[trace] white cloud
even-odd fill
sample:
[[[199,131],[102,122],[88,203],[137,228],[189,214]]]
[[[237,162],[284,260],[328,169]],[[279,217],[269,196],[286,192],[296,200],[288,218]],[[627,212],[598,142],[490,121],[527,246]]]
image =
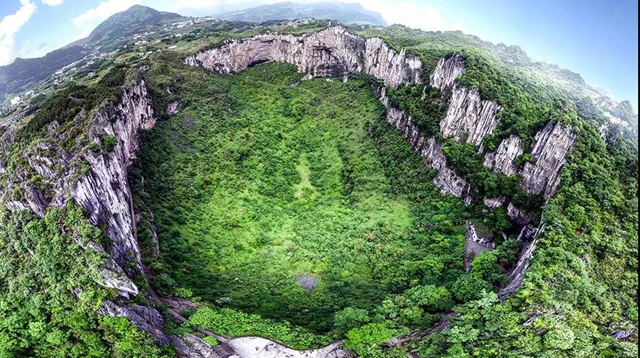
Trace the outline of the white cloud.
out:
[[[20,0],[21,6],[15,13],[5,16],[0,22],[0,65],[4,65],[8,64],[13,60],[14,54],[13,47],[14,49],[15,36],[19,31],[28,21],[35,12],[36,10],[36,5],[29,0]]]
[[[88,36],[97,25],[115,13],[123,11],[134,5],[141,3],[143,0],[108,0],[100,3],[97,7],[90,9],[75,17],[71,21],[76,27],[80,29],[80,32],[77,38],[82,38]]]
[[[60,5],[65,1],[63,0],[41,0],[43,4],[44,4],[51,6],[55,6]]]

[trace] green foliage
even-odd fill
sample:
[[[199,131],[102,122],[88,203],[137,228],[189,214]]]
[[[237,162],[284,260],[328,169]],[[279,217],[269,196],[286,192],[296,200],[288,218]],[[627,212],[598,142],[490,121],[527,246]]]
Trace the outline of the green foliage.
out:
[[[582,357],[609,356],[629,357],[637,355],[637,334],[633,334],[627,341],[616,341],[610,336],[613,329],[627,329],[637,323],[637,214],[637,148],[625,141],[607,145],[601,139],[594,124],[579,121],[576,125],[578,136],[574,152],[570,154],[561,176],[561,183],[556,194],[544,209],[544,231],[539,240],[531,266],[524,279],[521,289],[506,301],[499,303],[494,294],[487,291],[481,296],[463,298],[466,284],[456,282],[451,289],[456,299],[468,302],[454,309],[460,313],[460,317],[453,320],[449,329],[425,339],[415,347],[424,356],[467,356],[502,357],[506,351],[513,356]],[[473,263],[468,277],[477,277],[495,284],[502,282],[503,278],[495,274],[500,266],[513,265],[520,244],[515,240],[509,239],[495,251],[481,254]]]
[[[471,266],[471,274],[477,276],[483,280],[497,286],[505,284],[507,278],[502,267],[498,264],[497,253],[494,251],[485,251],[476,257]]]
[[[124,83],[125,73],[125,69],[121,67],[112,67],[103,77],[97,85],[89,87],[72,83],[68,86],[56,92],[48,99],[44,103],[40,109],[31,120],[27,122],[25,126],[19,130],[16,140],[17,144],[29,142],[35,138],[44,134],[44,129],[51,123],[56,122],[61,125],[71,121],[83,111],[87,112],[99,105],[104,100],[109,100],[114,101],[118,99],[121,87]]]
[[[106,137],[102,138],[102,144],[104,149],[108,152],[112,152],[117,144],[118,144],[118,138],[114,135],[107,135]]]
[[[171,62],[161,61],[149,70],[146,82],[160,102],[168,100],[163,89],[168,87],[183,103],[183,115],[160,121],[153,130],[144,134],[139,161],[130,173],[140,212],[153,211],[164,265],[155,265],[152,283],[161,294],[171,294],[177,286],[191,289],[194,295],[218,304],[274,319],[283,319],[317,332],[329,332],[334,326],[333,315],[347,307],[371,311],[388,295],[399,294],[416,283],[441,286],[453,282],[464,270],[462,260],[464,205],[454,198],[444,198],[428,179],[434,175],[395,129],[385,122],[383,107],[372,94],[368,79],[355,77],[345,84],[319,79],[299,82],[301,77],[292,67],[280,64],[260,64],[232,77],[210,75],[204,80],[199,72],[186,71]],[[430,320],[414,307],[403,307],[406,322]],[[304,275],[318,278],[313,290],[302,289],[295,280]],[[144,172],[144,187],[139,176]],[[146,233],[143,224],[137,230]]]
[[[215,338],[210,336],[207,336],[202,339],[206,342],[206,343],[212,346],[215,346],[219,344],[219,343]]]
[[[445,287],[437,287],[433,285],[422,285],[413,287],[404,293],[405,298],[412,304],[430,311],[448,311],[453,307],[453,303],[450,292]]]
[[[341,335],[344,334],[350,330],[361,326],[365,324],[370,322],[370,318],[367,310],[348,307],[334,314],[334,328],[337,334]]]
[[[300,327],[295,327],[287,322],[277,322],[263,318],[257,315],[245,313],[227,308],[215,309],[208,307],[204,307],[197,310],[194,314],[189,317],[188,324],[201,327],[223,335],[227,335],[235,337],[248,336],[260,336],[268,338],[297,349],[306,349],[323,346],[330,342],[329,337],[314,334]]]
[[[173,353],[155,345],[147,335],[134,327],[126,318],[102,317],[97,311],[102,301],[114,297],[114,292],[100,287],[96,282],[102,280],[102,268],[104,264],[104,255],[92,250],[83,250],[75,241],[100,243],[103,239],[101,231],[87,222],[79,208],[71,205],[61,209],[50,208],[41,220],[26,211],[9,213],[4,209],[0,209],[0,265],[2,274],[0,280],[0,356],[7,357],[49,356],[64,357],[102,357],[106,356],[129,357],[172,357]]]
[[[460,302],[467,302],[479,299],[482,297],[483,293],[490,292],[492,288],[491,284],[483,279],[479,275],[473,274],[462,275],[452,286],[451,290],[453,297]]]
[[[440,90],[427,85],[402,85],[396,88],[387,88],[387,94],[390,105],[401,110],[406,110],[412,118],[412,120],[418,127],[424,136],[433,136],[439,133],[439,126],[440,122],[444,117],[446,109],[445,102],[441,96]]]
[[[377,349],[377,346],[388,341],[394,336],[400,336],[408,333],[407,328],[392,328],[393,324],[390,322],[384,322],[380,323],[371,323],[351,330],[346,334],[347,340],[344,341],[344,347],[354,352],[363,358],[369,358],[388,357],[384,351]]]

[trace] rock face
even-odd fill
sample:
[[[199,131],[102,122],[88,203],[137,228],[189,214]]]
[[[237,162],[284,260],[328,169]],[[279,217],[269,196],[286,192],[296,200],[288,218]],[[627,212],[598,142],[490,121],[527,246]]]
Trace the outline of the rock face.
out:
[[[566,161],[565,155],[571,150],[576,139],[576,136],[570,128],[565,127],[558,122],[555,123],[550,123],[541,131],[536,134],[535,139],[535,143],[531,153],[534,164],[530,163],[526,163],[522,174],[523,180],[521,184],[524,190],[529,194],[542,194],[547,201],[553,193],[560,180],[560,172]]]
[[[458,143],[462,141],[480,145],[484,136],[491,133],[497,125],[495,114],[500,108],[495,101],[481,100],[479,90],[458,85],[453,81],[461,74],[465,72],[464,64],[459,56],[455,55],[447,59],[441,59],[430,77],[430,85],[439,89],[443,92],[451,91],[451,99],[445,117],[440,123],[440,130],[445,137],[453,137]]]
[[[258,63],[270,61],[290,63],[296,66],[300,72],[308,73],[312,77],[337,75],[339,70],[351,73],[366,73],[383,80],[386,86],[394,87],[400,84],[413,84],[422,82],[422,62],[414,55],[408,54],[403,50],[398,53],[386,45],[381,39],[375,38],[365,40],[349,33],[343,27],[331,27],[322,31],[297,37],[292,35],[264,34],[245,39],[227,41],[223,46],[202,52],[186,58],[183,63],[193,66],[201,66],[222,73],[236,73]]]
[[[169,103],[168,104],[166,110],[167,114],[172,115],[176,114],[181,110],[182,106],[180,102],[178,101],[173,101]]]
[[[293,358],[346,358],[353,356],[343,349],[341,342],[336,342],[326,347],[313,350],[299,351],[288,348],[269,340],[258,337],[243,337],[230,340],[228,343],[237,353],[241,358],[278,358],[282,357]]]
[[[495,114],[499,107],[495,101],[481,100],[478,88],[470,88],[459,86],[454,84],[450,103],[444,119],[440,123],[440,130],[445,137],[452,137],[459,142],[467,142],[480,145],[485,135],[490,134],[496,127],[498,122],[495,118]]]
[[[391,107],[387,106],[387,121],[401,131],[412,146],[414,150],[419,152],[424,157],[427,164],[431,167],[439,171],[433,181],[443,194],[450,194],[462,198],[469,204],[471,197],[467,195],[469,190],[469,185],[464,179],[455,174],[454,170],[447,166],[446,158],[442,150],[444,144],[431,137],[423,137],[418,128],[412,121],[410,116],[404,111]],[[385,98],[383,95],[383,103],[385,103]]]
[[[5,205],[11,210],[28,208],[41,217],[49,205],[60,207],[65,206],[70,197],[89,214],[89,220],[94,226],[102,227],[112,242],[110,256],[104,274],[104,286],[118,289],[123,297],[138,293],[137,287],[129,278],[141,270],[140,252],[135,234],[135,223],[127,178],[127,168],[135,158],[135,152],[138,147],[138,132],[152,127],[155,123],[144,80],[122,90],[120,100],[117,104],[107,103],[98,108],[92,118],[88,118],[88,113],[83,111],[74,120],[80,125],[88,125],[87,130],[90,141],[99,144],[104,137],[111,136],[115,137],[115,144],[110,151],[95,152],[86,148],[67,152],[58,145],[56,130],[59,126],[55,121],[49,127],[49,140],[38,143],[35,150],[47,154],[40,156],[29,155],[29,164],[35,172],[55,183],[53,198],[48,202],[36,188],[25,187],[25,202],[6,201]],[[94,244],[84,247],[102,251],[99,245]],[[63,173],[56,173],[57,168],[66,168]],[[21,182],[28,183],[23,177]]]
[[[135,157],[135,152],[138,148],[138,131],[151,128],[155,123],[152,110],[147,98],[146,86],[143,82],[122,91],[120,102],[116,105],[110,105],[99,108],[94,117],[94,127],[100,127],[108,134],[117,137],[118,142],[108,155],[84,155],[90,167],[89,172],[80,179],[75,187],[71,187],[71,193],[76,202],[83,207],[91,214],[90,222],[95,225],[106,225],[105,231],[113,242],[112,258],[124,269],[133,264],[137,269],[141,269],[140,254],[137,241],[134,235],[135,223],[129,187],[127,179],[127,169]],[[57,198],[60,203],[63,198]]]
[[[544,219],[542,219],[540,225],[536,228],[530,225],[524,226],[518,239],[523,240],[524,245],[520,253],[519,259],[516,265],[509,275],[509,284],[499,291],[498,295],[501,301],[507,298],[519,288],[526,272],[529,266],[539,239],[539,235],[544,231]],[[526,235],[529,240],[524,240]]]
[[[134,324],[148,333],[156,337],[160,344],[170,344],[170,338],[164,334],[162,330],[164,327],[164,317],[156,310],[147,306],[132,305],[129,307],[119,305],[109,301],[104,301],[99,310],[101,314],[116,317],[126,317]]]
[[[495,152],[487,153],[483,164],[494,171],[499,171],[509,176],[519,173],[514,163],[514,162],[517,157],[523,154],[521,139],[514,135],[512,135],[508,138],[503,140],[499,145]]]
[[[432,72],[430,76],[430,82],[431,86],[441,89],[442,91],[453,86],[455,79],[461,74],[465,72],[464,64],[461,58],[457,55],[454,55],[447,59],[444,58],[440,59],[436,67]]]

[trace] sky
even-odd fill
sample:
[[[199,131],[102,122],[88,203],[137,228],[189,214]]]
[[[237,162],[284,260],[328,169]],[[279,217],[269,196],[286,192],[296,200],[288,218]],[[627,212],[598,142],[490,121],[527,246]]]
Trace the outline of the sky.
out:
[[[389,24],[400,23],[407,26],[432,31],[460,30],[491,42],[519,46],[533,59],[555,64],[581,74],[587,83],[608,92],[615,101],[630,100],[636,112],[638,107],[638,0],[367,0],[342,0],[346,2],[359,2],[367,9],[380,12]],[[134,0],[0,0],[0,65],[5,65],[17,58],[38,57],[88,35],[94,27],[111,15],[135,4],[150,6],[158,10],[175,12],[190,16],[210,15],[217,12],[276,2],[280,0]],[[301,0],[308,3],[314,0]]]

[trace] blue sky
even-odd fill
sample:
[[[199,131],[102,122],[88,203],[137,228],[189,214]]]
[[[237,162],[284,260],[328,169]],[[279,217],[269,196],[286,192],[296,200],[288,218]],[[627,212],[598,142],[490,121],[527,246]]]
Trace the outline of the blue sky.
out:
[[[631,0],[402,0],[362,0],[361,4],[367,8],[380,12],[388,23],[399,23],[426,30],[458,30],[478,36],[484,40],[511,45],[518,45],[534,59],[553,63],[581,74],[587,83],[608,89],[617,101],[628,99],[638,111],[638,2]],[[37,57],[87,35],[95,26],[112,14],[125,9],[134,4],[143,4],[160,10],[177,12],[186,15],[204,15],[213,13],[217,10],[252,6],[257,4],[278,2],[274,0],[239,1],[223,0],[0,0],[0,64],[7,64],[16,57]]]

